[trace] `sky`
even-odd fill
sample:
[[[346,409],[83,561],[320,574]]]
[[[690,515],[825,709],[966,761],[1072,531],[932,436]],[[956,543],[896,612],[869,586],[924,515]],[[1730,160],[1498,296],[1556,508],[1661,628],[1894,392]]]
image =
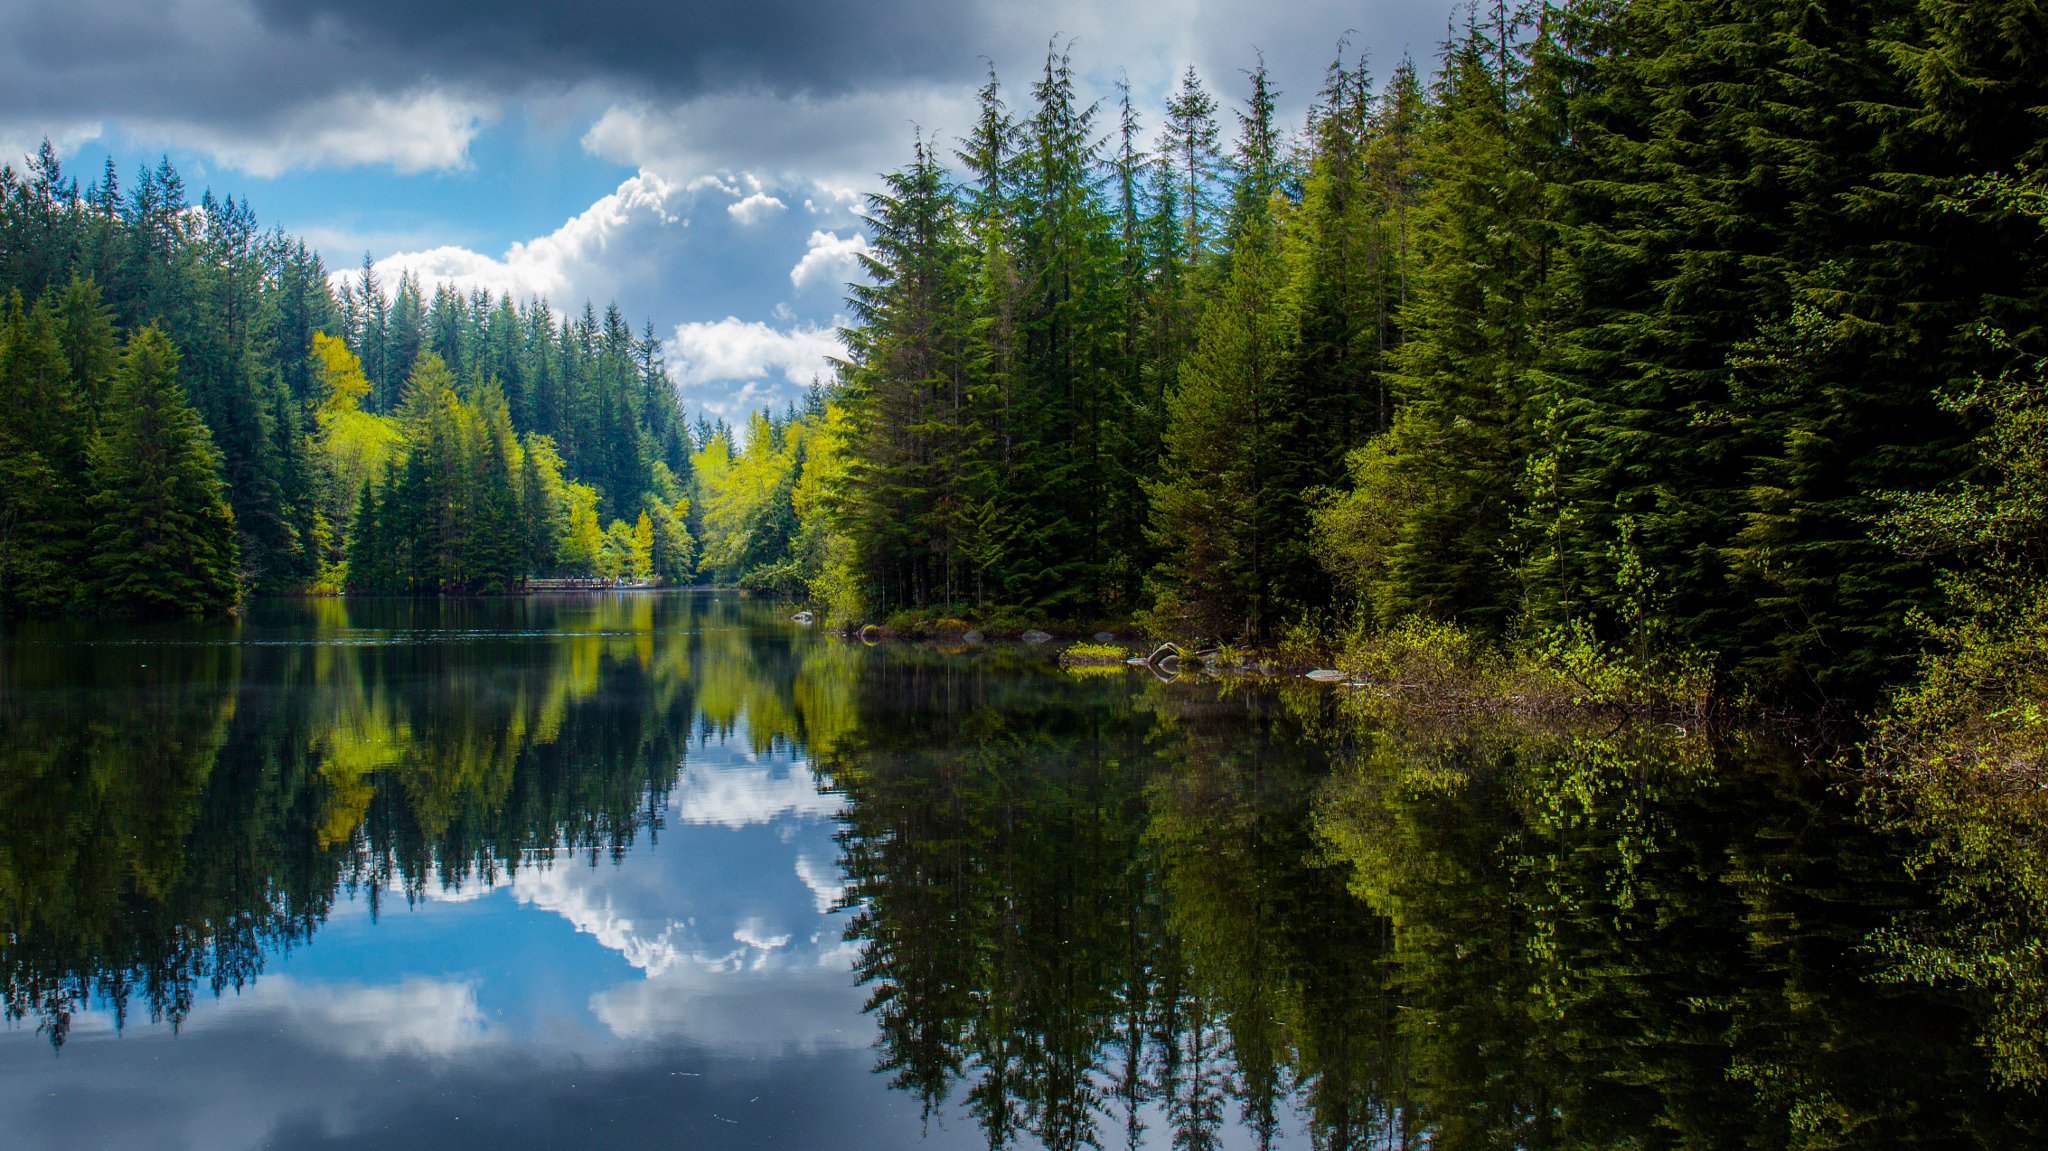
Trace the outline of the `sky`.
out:
[[[1013,108],[1021,108],[1051,46],[1067,50],[1088,98],[1106,98],[1126,80],[1151,136],[1183,70],[1193,67],[1227,109],[1242,103],[1245,71],[1262,58],[1279,89],[1281,122],[1298,126],[1341,38],[1383,78],[1406,52],[1427,69],[1452,17],[1452,0],[1129,0],[1125,3],[971,0],[750,0],[618,0],[602,5],[506,0],[486,6],[448,0],[70,0],[0,5],[0,158],[17,165],[47,137],[72,175],[90,183],[110,157],[126,186],[140,165],[167,155],[190,188],[248,200],[261,222],[307,239],[338,276],[373,260],[387,285],[401,267],[435,283],[547,298],[559,309],[613,303],[660,334],[686,409],[737,421],[749,409],[792,401],[837,351],[845,284],[860,274],[862,196],[908,159],[918,133],[949,148],[969,124],[975,92],[992,68]]]

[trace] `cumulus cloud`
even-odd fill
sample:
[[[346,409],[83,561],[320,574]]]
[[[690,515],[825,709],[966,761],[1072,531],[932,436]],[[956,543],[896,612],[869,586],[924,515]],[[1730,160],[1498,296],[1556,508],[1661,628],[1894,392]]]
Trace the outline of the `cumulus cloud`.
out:
[[[966,131],[974,113],[972,85],[892,84],[828,96],[801,93],[788,95],[749,90],[709,93],[676,103],[622,102],[607,109],[582,136],[583,147],[600,158],[653,170],[685,182],[722,171],[747,170],[780,187],[819,187],[819,199],[837,199],[829,190],[871,186],[877,174],[905,163],[919,129],[932,139],[947,139]]]
[[[830,911],[845,895],[847,884],[839,868],[834,864],[820,861],[807,854],[799,854],[794,867],[799,880],[811,891],[816,909],[820,914]]]
[[[728,316],[716,322],[691,322],[679,324],[666,346],[672,376],[685,385],[714,381],[753,380],[778,375],[792,384],[806,385],[814,374],[825,372],[827,359],[845,353],[835,328],[801,325],[779,330],[765,323]]]
[[[768,1053],[792,1050],[813,1051],[864,1047],[873,1039],[869,1028],[848,1028],[845,1021],[858,1016],[863,996],[849,973],[855,953],[836,949],[814,964],[770,966],[735,977],[680,967],[656,977],[615,987],[591,997],[590,1010],[618,1037],[640,1041],[680,1035],[728,1053]]]
[[[743,921],[733,933],[733,938],[744,945],[765,952],[777,951],[788,946],[792,936],[786,933],[773,935],[769,934],[763,920],[756,916]]]
[[[25,172],[29,160],[38,155],[43,141],[48,138],[61,159],[72,155],[81,144],[100,138],[104,126],[96,121],[61,122],[42,124],[0,121],[0,165],[12,166],[18,173]]]
[[[290,1032],[307,1043],[356,1060],[395,1055],[447,1057],[470,1051],[488,1041],[474,983],[412,976],[390,985],[311,983],[280,975],[267,977],[225,1011],[199,1018],[195,1030],[226,1025],[235,1015],[256,1014],[277,1017],[276,1029]]]
[[[789,272],[790,282],[800,290],[815,284],[837,286],[853,279],[860,274],[862,267],[860,258],[871,250],[865,234],[856,232],[843,239],[833,231],[813,231],[810,235],[805,254]]]
[[[791,399],[814,379],[830,374],[828,359],[845,355],[835,327],[797,323],[784,328],[729,316],[714,322],[695,321],[677,325],[664,347],[670,375],[686,401],[735,423],[745,412]]]
[[[727,206],[727,212],[737,221],[743,225],[755,224],[786,210],[786,205],[776,197],[757,191]]]
[[[626,287],[660,277],[664,261],[674,257],[688,220],[683,214],[689,194],[684,187],[642,171],[546,236],[511,245],[502,255],[494,257],[459,246],[446,245],[419,251],[402,251],[375,261],[373,266],[387,285],[403,272],[417,275],[428,293],[443,283],[465,292],[480,288],[522,299],[541,296],[562,304],[619,298]],[[333,275],[337,285],[357,273],[340,270]]]
[[[711,824],[735,829],[788,816],[803,818],[831,818],[844,809],[844,796],[823,791],[817,778],[805,764],[797,763],[778,770],[768,767],[705,769],[692,765],[686,767],[670,800],[682,823]]]
[[[168,5],[137,5],[119,0],[74,0],[63,5],[0,5],[0,140],[77,134],[77,125],[96,124],[98,136],[140,148],[164,147],[201,152],[222,165],[267,178],[294,169],[383,164],[410,173],[462,164],[471,141],[500,105],[490,87],[362,52],[330,26],[286,29],[262,18],[247,0],[190,0]]]
[[[630,965],[652,975],[686,964],[714,970],[736,968],[745,948],[708,951],[695,944],[687,923],[669,920],[643,922],[615,900],[612,894],[572,867],[522,870],[512,886],[517,900],[559,914],[579,932],[593,937],[600,945],[624,958]]]
[[[251,122],[164,121],[141,115],[128,121],[127,133],[138,138],[171,140],[205,153],[228,166],[259,177],[273,177],[290,170],[383,164],[403,173],[454,168],[465,162],[470,145],[494,109],[486,102],[429,89],[394,97],[359,91],[338,93],[286,108],[277,115]]]

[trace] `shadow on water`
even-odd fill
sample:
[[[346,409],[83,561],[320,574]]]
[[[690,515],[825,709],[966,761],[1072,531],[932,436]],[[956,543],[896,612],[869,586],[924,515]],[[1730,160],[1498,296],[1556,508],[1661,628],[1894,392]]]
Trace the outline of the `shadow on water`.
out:
[[[1902,967],[1902,948],[2040,948],[2040,940],[1959,922],[1956,901],[1903,865],[1927,851],[1913,827],[1862,819],[1855,791],[1763,743],[1640,730],[1421,729],[1359,718],[1327,686],[1163,683],[1137,673],[1062,674],[1035,648],[859,647],[794,626],[766,606],[722,596],[629,594],[486,601],[268,603],[237,624],[17,626],[0,641],[0,966],[8,1012],[62,1045],[81,1010],[179,1022],[261,976],[267,957],[312,944],[343,898],[410,899],[535,868],[605,865],[663,836],[680,772],[696,747],[802,754],[840,799],[841,902],[873,1033],[877,1080],[917,1107],[927,1130],[966,1123],[987,1146],[1640,1147],[2014,1147],[2042,1142],[2042,1100],[1996,1068],[1985,1039],[2026,1004]]]

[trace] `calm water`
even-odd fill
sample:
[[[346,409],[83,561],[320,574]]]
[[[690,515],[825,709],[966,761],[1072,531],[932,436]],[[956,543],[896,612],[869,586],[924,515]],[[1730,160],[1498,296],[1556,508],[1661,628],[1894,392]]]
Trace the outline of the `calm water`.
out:
[[[1338,689],[1161,683],[1141,672],[1061,673],[1040,648],[865,648],[823,637],[731,596],[635,594],[475,603],[265,603],[236,625],[18,626],[0,638],[0,956],[11,1026],[0,1032],[0,1147],[493,1147],[2016,1147],[2048,1145],[2048,1107],[1994,1066],[1983,1039],[2013,1007],[1988,994],[1900,981],[1882,941],[1942,937],[1944,911],[1901,865],[1915,845],[1866,829],[1851,794],[1772,749],[1646,730],[1552,733],[1362,725],[1341,715]]]

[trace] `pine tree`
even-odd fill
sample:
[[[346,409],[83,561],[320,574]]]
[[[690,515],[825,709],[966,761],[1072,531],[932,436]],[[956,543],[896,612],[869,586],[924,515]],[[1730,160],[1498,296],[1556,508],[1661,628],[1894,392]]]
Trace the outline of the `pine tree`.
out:
[[[177,382],[177,352],[161,332],[147,326],[129,337],[108,401],[108,414],[93,452],[93,593],[108,610],[137,610],[147,614],[199,612],[232,606],[238,599],[234,523],[219,473],[220,461],[211,438]]]
[[[1277,232],[1270,216],[1254,214],[1233,242],[1228,277],[1201,317],[1197,349],[1182,363],[1177,384],[1169,396],[1162,477],[1150,486],[1153,538],[1164,557],[1155,575],[1155,624],[1172,634],[1234,641],[1265,637],[1280,623],[1271,592],[1280,559],[1272,550],[1285,529],[1275,502],[1282,500],[1273,470],[1282,444],[1279,398],[1297,328],[1288,303]]]
[[[1549,251],[1556,241],[1536,118],[1543,105],[1523,97],[1518,55],[1498,51],[1511,19],[1490,33],[1475,26],[1448,52],[1417,159],[1430,178],[1429,194],[1412,220],[1413,272],[1402,276],[1408,305],[1399,311],[1402,342],[1392,356],[1393,417],[1386,436],[1352,458],[1353,491],[1325,512],[1324,554],[1382,624],[1414,615],[1452,618],[1497,634],[1507,630],[1523,604],[1514,580],[1517,519],[1528,505],[1527,473],[1542,418],[1539,340],[1551,287]]]
[[[889,191],[868,197],[871,254],[863,257],[872,283],[853,287],[850,303],[862,326],[849,333],[849,366],[845,382],[862,458],[852,508],[879,604],[921,605],[949,600],[965,583],[959,548],[963,532],[962,473],[970,468],[964,422],[969,376],[962,242],[954,206],[937,161],[920,141],[910,167],[885,178]]]
[[[1180,249],[1186,262],[1199,264],[1208,253],[1216,226],[1216,186],[1221,172],[1220,130],[1215,118],[1217,103],[1203,86],[1195,69],[1191,65],[1183,75],[1179,89],[1166,105],[1166,128],[1157,148],[1164,168],[1169,172],[1174,201],[1179,205],[1181,228]]]
[[[515,447],[508,405],[496,384],[489,384],[478,396],[475,419],[477,443],[474,448],[472,512],[466,525],[461,582],[474,591],[491,594],[515,591],[524,583],[527,573],[519,490],[511,462]]]
[[[79,590],[74,576],[84,560],[89,517],[84,497],[89,490],[91,416],[80,398],[63,350],[63,324],[46,299],[25,310],[20,293],[11,293],[0,338],[0,450],[11,483],[0,518],[6,522],[4,543],[0,543],[0,599],[34,610],[58,610],[76,601]]]

